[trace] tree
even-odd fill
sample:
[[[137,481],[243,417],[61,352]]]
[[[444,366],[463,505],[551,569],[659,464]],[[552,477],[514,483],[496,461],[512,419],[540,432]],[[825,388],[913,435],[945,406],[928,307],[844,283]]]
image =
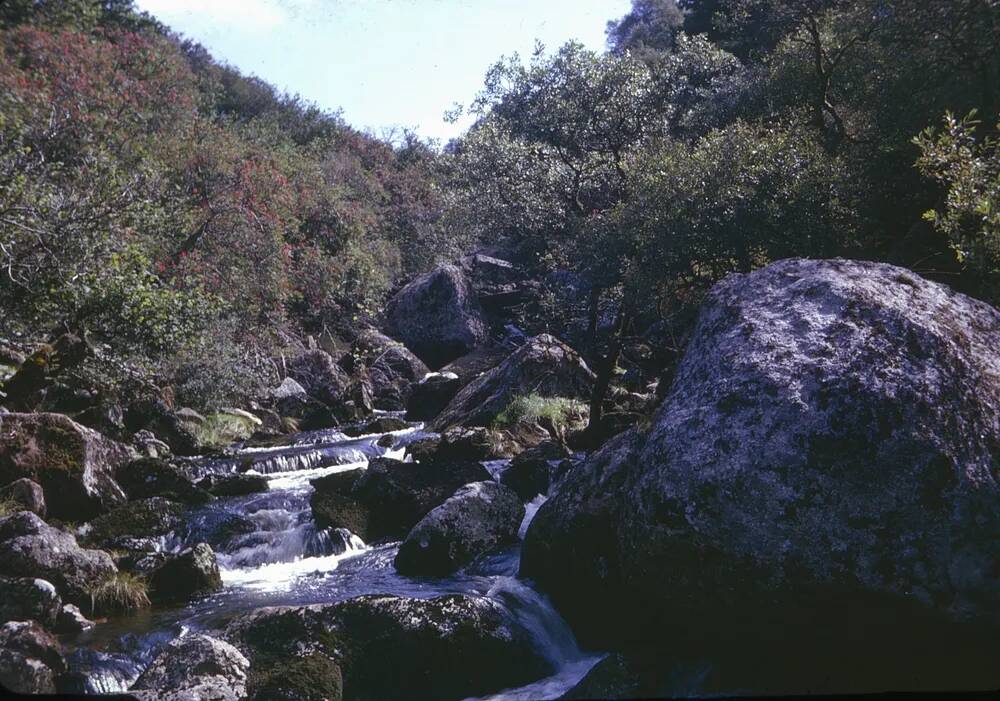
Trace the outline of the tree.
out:
[[[650,52],[661,52],[673,50],[676,36],[681,29],[684,22],[684,16],[676,0],[632,0],[632,7],[629,13],[617,20],[608,21],[606,32],[608,48],[614,54],[620,55],[631,51],[640,57]]]

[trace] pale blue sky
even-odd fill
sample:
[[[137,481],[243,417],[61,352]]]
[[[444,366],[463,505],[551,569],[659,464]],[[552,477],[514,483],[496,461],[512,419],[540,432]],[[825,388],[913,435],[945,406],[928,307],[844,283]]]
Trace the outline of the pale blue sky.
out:
[[[183,35],[202,43],[216,57],[326,108],[342,108],[345,119],[354,126],[376,132],[395,126],[415,128],[422,136],[446,140],[468,127],[468,117],[453,126],[444,122],[442,114],[457,102],[468,105],[480,88],[485,72],[500,56],[517,52],[527,58],[538,39],[550,50],[573,38],[598,51],[604,48],[605,23],[626,13],[630,0],[137,0],[136,5]]]

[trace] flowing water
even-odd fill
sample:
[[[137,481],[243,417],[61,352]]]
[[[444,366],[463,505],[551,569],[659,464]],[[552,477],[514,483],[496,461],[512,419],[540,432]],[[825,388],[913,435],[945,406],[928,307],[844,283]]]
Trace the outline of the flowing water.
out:
[[[490,699],[525,699],[556,698],[572,686],[601,658],[579,650],[570,630],[545,597],[516,577],[521,545],[490,556],[446,579],[409,578],[398,575],[392,565],[399,543],[371,547],[344,529],[317,529],[312,520],[309,499],[313,489],[309,481],[323,475],[366,466],[370,459],[381,455],[405,460],[405,445],[426,435],[418,425],[395,433],[391,450],[377,445],[382,434],[350,438],[334,429],[300,434],[277,445],[236,448],[222,458],[192,462],[189,467],[193,475],[250,471],[268,476],[269,490],[258,494],[220,499],[192,510],[183,527],[161,541],[164,550],[175,551],[204,540],[216,551],[224,585],[222,591],[181,608],[152,609],[106,621],[73,641],[77,647],[68,660],[78,693],[108,693],[126,691],[165,644],[188,631],[219,629],[233,616],[263,606],[327,603],[373,593],[425,598],[454,593],[487,596],[502,602],[535,643],[538,653],[555,665],[556,674],[525,687],[501,692]],[[545,498],[540,495],[526,505],[526,517],[520,529],[520,538]],[[495,460],[486,466],[497,477],[507,463]]]

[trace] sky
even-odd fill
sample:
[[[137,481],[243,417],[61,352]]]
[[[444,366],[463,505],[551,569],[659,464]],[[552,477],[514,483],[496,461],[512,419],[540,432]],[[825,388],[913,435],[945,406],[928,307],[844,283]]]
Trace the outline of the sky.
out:
[[[342,109],[346,122],[381,136],[394,127],[413,128],[422,136],[446,141],[467,129],[472,119],[466,115],[453,125],[445,122],[443,114],[457,103],[468,106],[480,89],[486,70],[502,56],[516,53],[529,58],[538,39],[551,51],[572,38],[595,50],[603,50],[606,21],[625,15],[630,6],[629,0],[136,0],[136,5],[186,37],[203,44],[214,57],[328,110]]]

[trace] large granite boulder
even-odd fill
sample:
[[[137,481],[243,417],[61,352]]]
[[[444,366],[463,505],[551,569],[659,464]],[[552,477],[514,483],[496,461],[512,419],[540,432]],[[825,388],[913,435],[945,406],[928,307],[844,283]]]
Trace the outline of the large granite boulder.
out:
[[[435,507],[442,503],[460,487],[466,484],[490,479],[489,472],[478,463],[470,462],[408,463],[387,458],[376,458],[363,470],[352,471],[336,479],[314,480],[315,491],[311,498],[314,519],[322,527],[346,528],[368,543],[388,539],[401,539],[422,518]]]
[[[479,556],[516,541],[519,527],[525,515],[524,505],[513,491],[493,481],[482,481],[463,486],[444,502],[432,510],[415,525],[401,544],[394,563],[397,571],[405,575],[444,577],[467,565]]]
[[[31,479],[42,486],[49,516],[65,520],[86,520],[125,501],[125,494],[114,478],[115,470],[133,457],[129,448],[75,422],[61,414],[30,414],[9,413],[0,415],[0,484],[6,484],[22,478]]]
[[[84,527],[81,538],[86,544],[109,549],[130,549],[126,543],[132,540],[163,537],[181,525],[185,507],[161,497],[151,498],[128,502],[95,519]]]
[[[556,440],[548,440],[514,457],[500,476],[500,483],[515,491],[522,500],[528,501],[540,494],[544,496],[548,492],[554,470],[552,465],[570,458],[572,454],[566,445]]]
[[[163,563],[159,565],[149,573],[150,597],[154,602],[169,602],[184,601],[209,594],[222,588],[222,581],[214,550],[206,543],[200,543],[179,553],[168,555]]]
[[[549,664],[537,656],[530,640],[503,605],[491,598],[454,595],[427,600],[371,594],[332,604],[295,608],[262,609],[235,619],[227,628],[226,637],[249,657],[254,670],[282,669],[292,661],[320,653],[334,660],[342,671],[344,700],[363,701],[400,697],[455,700],[482,695],[531,682],[551,672]]]
[[[116,471],[115,475],[118,483],[130,499],[134,500],[160,497],[173,501],[191,505],[200,505],[212,500],[212,494],[197,486],[177,467],[157,458],[142,458],[122,465]]]
[[[411,386],[406,408],[406,419],[410,421],[429,421],[435,418],[447,405],[457,393],[462,385],[457,376],[452,373],[436,373]]]
[[[432,428],[439,432],[456,425],[475,426],[487,426],[518,396],[536,394],[545,397],[588,399],[592,391],[594,376],[580,355],[550,334],[542,334],[528,340],[499,365],[481,375],[463,388],[433,422]]]
[[[973,662],[996,655],[1000,616],[1000,484],[1000,311],[894,266],[841,260],[786,260],[750,274],[729,276],[710,291],[670,392],[645,432],[626,431],[564,477],[528,529],[520,571],[546,591],[585,643],[608,648],[670,638],[688,648],[750,661],[743,671],[764,679],[756,692],[914,688],[906,669],[941,672],[942,689],[982,683],[983,668]]]
[[[78,605],[89,605],[89,597],[91,589],[103,580],[116,574],[117,570],[111,558],[106,552],[81,548],[72,534],[51,527],[31,512],[21,512],[0,520],[0,576],[41,578],[53,584],[63,599]]]
[[[353,345],[351,352],[339,361],[350,372],[358,374],[366,374],[371,384],[374,407],[382,410],[397,411],[406,409],[412,385],[422,380],[429,371],[424,362],[402,344],[373,329],[361,331]]]
[[[401,341],[430,367],[438,368],[484,344],[487,339],[488,327],[474,294],[461,269],[455,265],[443,264],[431,272],[417,278],[405,286],[389,300],[386,310],[386,331]]]
[[[189,634],[170,642],[137,680],[130,691],[140,698],[159,701],[188,701],[196,699],[207,701],[237,701],[246,698],[249,662],[243,654],[229,643],[203,634]]]
[[[313,349],[304,352],[288,362],[288,375],[294,380],[312,397],[330,406],[336,406],[342,399],[351,381],[349,375],[340,367],[329,353],[320,349]]]

